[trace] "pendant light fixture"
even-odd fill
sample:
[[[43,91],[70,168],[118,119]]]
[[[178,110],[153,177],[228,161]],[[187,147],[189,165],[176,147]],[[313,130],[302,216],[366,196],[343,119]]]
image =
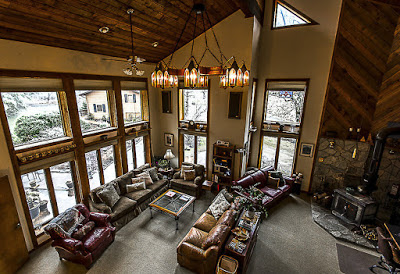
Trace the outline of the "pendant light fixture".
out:
[[[189,88],[203,88],[208,87],[209,76],[216,75],[221,76],[220,81],[220,87],[246,86],[249,82],[249,72],[244,64],[239,68],[234,56],[228,60],[222,52],[210,19],[205,7],[204,3],[195,3],[187,18],[181,33],[169,60],[168,65],[163,61],[157,64],[155,70],[152,74],[151,81],[153,87],[163,88],[178,87],[178,76],[183,76],[184,87]],[[175,69],[171,68],[172,59],[188,23],[191,18],[193,13],[195,14],[194,28],[190,56],[182,69]],[[202,23],[205,40],[205,48],[198,62],[193,53],[196,34],[196,28],[198,23]],[[208,23],[219,51],[219,57],[211,51],[208,45],[206,26]],[[216,60],[217,66],[212,67],[202,66],[201,63],[207,51]],[[232,64],[229,63],[233,60]]]

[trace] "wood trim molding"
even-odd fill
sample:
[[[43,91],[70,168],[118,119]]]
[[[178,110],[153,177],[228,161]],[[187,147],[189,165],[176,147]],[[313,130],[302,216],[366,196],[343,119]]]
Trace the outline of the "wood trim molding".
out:
[[[117,128],[118,136],[120,136],[120,138],[117,145],[117,150],[118,150],[121,157],[121,163],[117,164],[122,166],[122,174],[120,175],[127,173],[128,171],[127,159],[126,144],[126,137],[124,121],[123,116],[123,107],[121,89],[121,85],[120,81],[116,80],[113,81],[113,86],[115,97],[116,110],[117,124]]]

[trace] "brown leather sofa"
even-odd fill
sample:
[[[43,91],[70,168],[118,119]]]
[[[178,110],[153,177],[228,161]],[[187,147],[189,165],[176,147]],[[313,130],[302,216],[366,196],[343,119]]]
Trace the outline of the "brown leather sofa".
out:
[[[126,185],[131,183],[132,177],[151,167],[148,163],[142,166],[130,171],[123,175],[104,185],[94,189],[89,194],[89,209],[93,212],[98,212],[110,214],[112,225],[116,227],[118,230],[140,214],[143,210],[147,208],[149,203],[157,198],[161,194],[167,190],[167,182],[160,173],[158,176],[159,181],[154,181],[147,189],[128,193],[126,191]],[[109,207],[100,200],[97,193],[110,185],[116,185],[117,192],[120,196],[119,201],[111,208]]]
[[[257,188],[265,194],[262,202],[264,207],[268,209],[272,207],[278,203],[290,194],[294,182],[294,178],[284,177],[284,181],[283,185],[279,186],[272,186],[271,179],[268,174],[275,169],[272,167],[266,167],[241,178],[237,181],[233,181],[233,185],[242,187],[245,189],[258,183]]]
[[[178,191],[188,194],[197,198],[199,198],[201,194],[201,189],[203,181],[204,183],[205,177],[205,169],[203,165],[187,163],[183,162],[182,165],[194,167],[193,168],[195,171],[195,179],[192,181],[188,181],[184,180],[181,176],[181,171],[176,172],[173,176],[173,178],[170,182],[172,188]]]
[[[231,204],[230,208],[223,213],[221,217],[217,220],[214,218],[209,209],[204,213],[203,213],[177,247],[177,260],[180,265],[188,269],[197,273],[204,274],[215,273],[215,269],[217,261],[223,250],[226,241],[234,224],[237,213],[237,209],[232,201],[233,200],[232,196],[229,197],[225,189],[218,194],[223,195],[228,198]]]

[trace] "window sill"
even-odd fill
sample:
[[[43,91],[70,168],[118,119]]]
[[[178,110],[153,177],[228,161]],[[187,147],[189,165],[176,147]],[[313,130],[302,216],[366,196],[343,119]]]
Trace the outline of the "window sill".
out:
[[[15,152],[17,153],[21,153],[38,149],[50,146],[52,146],[68,142],[73,140],[73,138],[71,137],[62,137],[55,139],[51,140],[43,141],[36,143],[28,144],[15,147]]]
[[[136,122],[125,124],[124,125],[125,128],[130,128],[135,126],[142,125],[148,123],[148,121],[139,121],[141,122]]]
[[[117,130],[117,128],[115,127],[111,127],[109,128],[101,129],[87,132],[82,134],[83,138],[91,137],[94,136],[105,133],[109,133]]]

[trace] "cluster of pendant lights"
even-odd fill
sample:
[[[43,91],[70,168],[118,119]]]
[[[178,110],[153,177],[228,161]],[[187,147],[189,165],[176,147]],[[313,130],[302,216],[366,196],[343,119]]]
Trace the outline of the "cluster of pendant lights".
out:
[[[183,76],[185,88],[204,88],[208,87],[209,79],[210,75],[220,75],[220,88],[237,87],[249,86],[249,72],[244,63],[239,69],[239,67],[234,57],[232,57],[228,60],[223,54],[220,48],[209,17],[204,5],[204,4],[199,3],[194,5],[191,11],[180,36],[177,42],[174,50],[169,61],[168,65],[162,61],[158,63],[154,71],[151,76],[152,87],[163,88],[161,89],[178,87],[178,75]],[[187,63],[189,65],[182,70],[176,69],[169,69],[169,65],[171,62],[180,40],[189,20],[193,11],[196,15],[195,27],[197,23],[197,17],[200,16],[203,22],[205,41],[205,49],[199,62],[198,63],[193,55],[193,47],[195,39],[195,32],[193,35],[193,41],[191,55]],[[205,27],[205,23],[207,18],[221,56],[219,60],[213,52],[208,48],[206,28]],[[217,67],[209,67],[199,66],[204,56],[208,50],[219,63]]]

